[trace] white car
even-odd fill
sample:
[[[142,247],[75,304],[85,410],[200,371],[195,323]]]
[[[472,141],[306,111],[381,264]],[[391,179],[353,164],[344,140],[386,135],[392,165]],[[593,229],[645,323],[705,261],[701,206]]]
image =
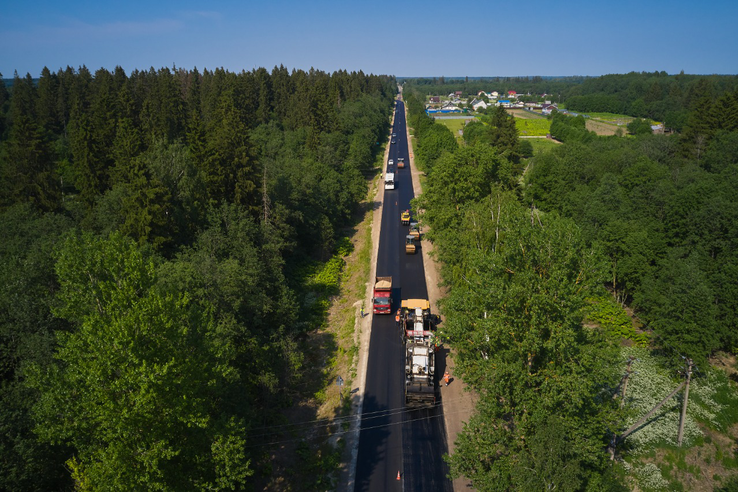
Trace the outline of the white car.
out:
[[[389,159],[388,161],[388,165],[391,166],[395,163],[394,162],[393,159]]]

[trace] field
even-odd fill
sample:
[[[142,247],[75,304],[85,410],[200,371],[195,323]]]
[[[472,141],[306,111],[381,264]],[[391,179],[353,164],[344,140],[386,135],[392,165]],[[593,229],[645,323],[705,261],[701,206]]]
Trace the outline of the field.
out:
[[[546,136],[550,130],[550,121],[545,117],[539,114],[520,109],[508,109],[507,112],[515,117],[515,121],[516,127],[520,136]]]
[[[476,120],[476,117],[467,117],[465,118],[456,118],[450,119],[437,118],[435,119],[436,123],[442,124],[451,130],[451,131],[459,143],[463,142],[463,138],[459,131],[463,129],[467,122]]]
[[[550,121],[542,117],[536,115],[521,111],[521,113],[527,113],[524,115],[520,115],[513,113],[516,117],[515,122],[520,136],[540,136],[545,137],[550,128]],[[467,117],[465,118],[455,118],[451,119],[439,118],[434,119],[436,122],[449,128],[459,142],[463,141],[463,137],[458,131],[463,129],[467,122],[476,120],[476,117]]]
[[[546,119],[546,117],[540,114],[525,110],[521,109],[508,109],[507,112],[512,115],[516,118],[523,119]]]
[[[619,126],[616,124],[596,119],[588,118],[586,121],[586,129],[594,132],[598,135],[602,136],[606,136],[615,135],[620,131],[623,136],[627,131],[626,125]]]
[[[547,119],[539,118],[541,119],[521,119],[516,117],[515,124],[520,136],[546,136],[550,131],[550,126],[551,122]]]
[[[631,122],[634,118],[630,116],[620,114],[606,113],[586,113],[586,115],[593,119],[600,120],[604,122],[609,123],[620,126],[624,126]]]
[[[620,132],[624,136],[627,132],[627,125],[636,118],[627,115],[608,113],[580,113],[587,116],[586,121],[586,126],[587,130],[592,131],[603,136],[616,135]],[[656,124],[659,122],[651,121],[651,124]]]

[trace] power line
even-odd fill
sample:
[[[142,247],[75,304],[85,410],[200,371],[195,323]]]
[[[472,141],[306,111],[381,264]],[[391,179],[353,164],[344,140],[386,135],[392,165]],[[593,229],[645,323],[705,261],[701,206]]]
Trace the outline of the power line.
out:
[[[352,423],[358,420],[363,422],[392,416],[404,413],[410,411],[404,407],[399,407],[371,412],[365,412],[360,416],[356,414],[343,417],[317,419],[299,422],[256,427],[250,430],[265,430],[273,429],[273,431],[263,432],[256,434],[249,433],[247,437],[261,437],[275,434],[280,431],[284,432],[300,430],[301,425],[307,428],[332,425],[339,425],[345,423]],[[453,403],[465,399],[460,397],[460,398],[445,400],[446,404]],[[442,408],[445,402],[443,401],[431,408]]]
[[[459,410],[455,412],[445,413],[441,413],[437,415],[405,420],[399,422],[395,422],[378,425],[367,427],[363,427],[359,430],[361,431],[377,429],[425,420],[430,420],[437,419],[446,415],[454,415],[465,412],[465,410]],[[295,438],[293,439],[289,439],[256,444],[248,445],[245,447],[251,447],[268,446],[293,442],[298,442],[303,440],[303,438]],[[332,433],[330,437],[342,435],[354,432],[356,431],[348,430],[346,431],[339,431]]]

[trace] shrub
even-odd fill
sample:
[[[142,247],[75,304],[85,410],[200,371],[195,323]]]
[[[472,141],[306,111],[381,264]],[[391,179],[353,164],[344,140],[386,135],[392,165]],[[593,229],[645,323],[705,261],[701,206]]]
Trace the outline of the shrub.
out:
[[[669,486],[669,482],[664,479],[658,467],[652,463],[648,463],[643,466],[635,468],[633,471],[634,476],[636,477],[640,486],[648,490],[664,490]]]
[[[637,333],[631,319],[622,307],[609,296],[603,296],[588,299],[588,307],[585,313],[588,321],[599,325],[608,333],[612,336],[625,338],[634,342],[639,346],[646,346],[649,342],[649,337],[645,332]]]

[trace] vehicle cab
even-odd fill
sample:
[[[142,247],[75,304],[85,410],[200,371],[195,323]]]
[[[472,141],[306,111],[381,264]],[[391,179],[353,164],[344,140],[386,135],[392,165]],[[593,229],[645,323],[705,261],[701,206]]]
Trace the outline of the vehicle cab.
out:
[[[395,174],[393,173],[386,173],[385,178],[385,190],[394,190],[395,188]]]
[[[410,213],[410,209],[402,211],[401,216],[401,224],[405,226],[409,225],[411,216]]]
[[[416,252],[416,248],[415,237],[411,235],[406,235],[405,246],[405,250],[406,254],[415,254]]]

